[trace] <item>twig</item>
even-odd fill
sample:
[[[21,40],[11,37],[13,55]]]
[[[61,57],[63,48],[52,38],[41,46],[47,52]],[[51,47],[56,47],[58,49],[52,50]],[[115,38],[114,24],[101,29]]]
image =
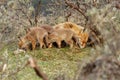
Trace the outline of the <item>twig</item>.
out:
[[[88,21],[88,18],[79,6],[72,4],[74,3],[69,2],[69,0],[65,0],[65,2],[67,5],[68,6],[71,8],[72,8],[78,11],[79,12],[85,17],[86,21]]]
[[[21,8],[20,9],[16,9],[16,10],[20,10],[26,17],[28,20],[30,24],[31,25],[32,25],[32,21],[31,20],[27,14],[28,13],[24,13],[26,12]],[[26,9],[28,7],[26,5],[22,3],[18,0],[18,1],[21,6],[25,6]]]
[[[71,12],[67,13],[66,17],[65,15],[66,21],[70,21],[67,19],[71,16]]]
[[[33,58],[29,58],[28,63],[34,70],[37,76],[43,79],[44,80],[48,80],[47,76],[43,73],[37,65],[37,63]]]

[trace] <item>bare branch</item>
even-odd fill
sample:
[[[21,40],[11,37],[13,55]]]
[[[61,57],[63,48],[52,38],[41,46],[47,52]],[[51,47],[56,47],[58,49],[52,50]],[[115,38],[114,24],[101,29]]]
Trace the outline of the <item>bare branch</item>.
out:
[[[71,12],[67,13],[66,17],[65,15],[66,21],[70,21],[67,19],[71,16]]]
[[[37,8],[36,6],[35,16],[35,20],[34,18],[35,24],[36,26],[38,22],[37,16],[38,17],[40,11],[41,5],[41,0],[38,2]]]
[[[31,26],[32,24],[32,22],[29,16],[25,13],[23,9],[17,9],[15,10],[20,10],[26,17],[28,20],[30,24]]]
[[[17,9],[15,10],[20,10],[26,17],[28,20],[31,26],[32,24],[32,22],[30,18],[25,11],[21,8],[22,9]],[[26,8],[28,7],[26,5],[22,3],[18,0],[18,1],[20,5],[25,7]]]
[[[37,65],[37,62],[31,57],[30,59],[29,57],[28,64],[30,64],[30,65],[34,70],[35,71],[37,76],[38,76],[44,80],[48,80],[47,76],[43,73]]]
[[[65,2],[67,5],[68,6],[71,8],[72,8],[78,11],[79,12],[85,17],[86,21],[88,21],[88,18],[79,6],[72,4],[74,3],[69,2],[69,0],[65,0]]]

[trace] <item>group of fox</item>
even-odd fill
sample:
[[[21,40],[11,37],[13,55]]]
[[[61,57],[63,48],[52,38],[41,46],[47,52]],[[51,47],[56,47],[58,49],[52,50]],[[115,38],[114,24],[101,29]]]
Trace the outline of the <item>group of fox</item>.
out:
[[[54,26],[49,26],[45,25],[37,27],[33,27],[26,29],[26,33],[23,37],[19,37],[19,40],[18,45],[20,49],[22,49],[26,50],[30,49],[30,44],[33,51],[34,49],[35,51],[37,43],[38,43],[41,45],[38,47],[42,48],[44,47],[49,48],[53,47],[53,43],[56,43],[59,49],[60,47],[61,49],[62,41],[64,41],[68,46],[69,44],[70,48],[73,48],[74,44],[80,48],[84,48],[85,47],[88,40],[89,35],[88,34],[88,33],[84,31],[84,27],[78,26],[77,24],[70,22],[63,22],[65,23],[61,23]]]

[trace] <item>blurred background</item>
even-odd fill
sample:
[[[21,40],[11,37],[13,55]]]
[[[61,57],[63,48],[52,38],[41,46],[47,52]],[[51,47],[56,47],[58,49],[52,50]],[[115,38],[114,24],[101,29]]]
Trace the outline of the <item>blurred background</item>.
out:
[[[119,80],[120,78],[120,1],[118,0],[0,0],[0,79],[3,80],[27,80],[25,79],[34,80],[39,80],[39,77],[36,76],[34,72],[30,67],[24,65],[30,56],[34,57],[37,61],[43,72],[48,76],[49,80],[104,80]],[[18,48],[17,42],[18,44],[18,36],[22,36],[25,35],[25,29],[30,28],[28,27],[39,26],[45,24],[47,24],[53,26],[55,25],[67,21],[73,22],[84,27],[88,30],[89,34],[89,39],[87,47],[83,49],[71,49],[67,48],[57,49],[56,48],[48,49],[35,50],[34,52],[29,51],[21,54],[14,55],[14,51]],[[93,77],[93,76],[97,76],[98,77]],[[5,68],[5,70],[2,69]]]

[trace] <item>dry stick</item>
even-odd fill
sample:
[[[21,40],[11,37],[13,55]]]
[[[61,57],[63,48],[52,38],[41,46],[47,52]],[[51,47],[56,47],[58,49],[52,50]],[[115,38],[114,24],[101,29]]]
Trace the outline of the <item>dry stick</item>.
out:
[[[67,13],[66,17],[65,15],[66,21],[70,21],[67,19],[71,16],[71,12]]]
[[[32,21],[30,19],[22,9],[15,9],[21,11],[26,17],[28,20],[30,24],[31,25],[32,25]]]
[[[28,63],[29,65],[30,63],[30,65],[34,70],[36,73],[36,75],[44,80],[48,80],[47,76],[43,73],[37,65],[37,63],[33,58],[29,58]]]
[[[22,8],[20,9],[16,9],[19,10],[25,15],[28,20],[30,24],[31,25],[32,25],[32,21],[31,20],[27,14],[27,12],[26,14]],[[21,6],[25,6],[27,9],[27,6],[23,4],[18,0],[18,2],[19,2]]]
[[[18,9],[21,10],[24,15],[25,15],[28,20],[30,24],[31,25],[32,25],[32,21],[31,20],[22,9]]]

